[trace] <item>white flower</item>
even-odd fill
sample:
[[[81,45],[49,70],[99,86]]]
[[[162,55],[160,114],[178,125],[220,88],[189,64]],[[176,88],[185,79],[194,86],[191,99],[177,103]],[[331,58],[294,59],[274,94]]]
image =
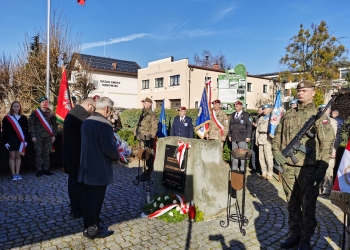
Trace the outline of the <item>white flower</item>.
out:
[[[170,198],[167,196],[165,196],[164,199],[167,200]]]
[[[180,207],[178,205],[176,208],[176,211],[180,211]]]
[[[157,207],[157,203],[155,201],[154,206],[155,207]]]
[[[175,200],[173,200],[173,204],[177,204],[177,201]]]
[[[182,210],[181,209],[180,214],[184,214]]]
[[[164,204],[162,202],[159,206],[159,208],[163,208],[164,206]]]
[[[173,213],[171,212],[167,213],[169,214],[169,216],[173,217]]]
[[[161,199],[161,197],[157,197],[159,198],[156,200],[160,201]]]

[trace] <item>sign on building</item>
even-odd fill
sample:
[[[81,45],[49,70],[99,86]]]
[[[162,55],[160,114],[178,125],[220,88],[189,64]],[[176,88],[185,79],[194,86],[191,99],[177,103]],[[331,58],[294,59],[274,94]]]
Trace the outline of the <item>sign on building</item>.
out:
[[[222,109],[228,114],[234,113],[234,104],[236,101],[240,101],[243,103],[243,107],[246,107],[246,94],[247,80],[246,67],[242,64],[238,64],[231,70],[226,71],[226,74],[218,75],[218,97],[221,101],[222,105]]]

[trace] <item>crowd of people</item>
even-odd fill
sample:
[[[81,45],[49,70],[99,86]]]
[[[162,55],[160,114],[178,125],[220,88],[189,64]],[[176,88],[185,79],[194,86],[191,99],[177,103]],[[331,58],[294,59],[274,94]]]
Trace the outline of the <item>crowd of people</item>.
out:
[[[333,171],[337,147],[340,141],[340,129],[344,121],[340,118],[338,110],[326,110],[324,115],[317,121],[310,132],[314,135],[302,138],[302,150],[295,153],[297,163],[283,156],[281,152],[310,117],[326,106],[315,107],[313,100],[315,93],[315,83],[304,80],[297,85],[298,99],[290,101],[290,109],[284,112],[273,138],[269,132],[269,125],[273,108],[272,104],[266,104],[259,107],[258,116],[253,119],[243,108],[243,102],[237,101],[234,105],[235,112],[228,117],[222,109],[220,100],[213,100],[213,108],[210,112],[209,132],[204,137],[208,140],[220,140],[222,147],[227,139],[231,142],[232,148],[248,149],[248,143],[251,144],[252,156],[251,160],[252,172],[258,172],[261,179],[272,180],[274,162],[283,167],[282,182],[288,204],[289,220],[289,234],[281,243],[282,249],[299,245],[299,249],[310,249],[310,240],[315,230],[316,224],[315,212],[317,199],[320,189],[323,194],[329,194],[333,184]],[[71,215],[75,218],[83,217],[84,223],[83,236],[91,239],[105,237],[114,233],[100,226],[100,214],[107,186],[113,182],[112,162],[121,159],[115,141],[114,132],[122,125],[113,126],[120,117],[113,114],[113,101],[107,97],[89,98],[72,108],[64,120],[63,139],[63,157],[64,169],[68,176],[68,193],[70,201]],[[36,171],[36,177],[53,174],[49,169],[50,156],[57,133],[57,125],[54,112],[48,107],[48,99],[44,96],[38,100],[40,106],[30,114],[29,120],[22,114],[21,104],[17,101],[12,103],[9,114],[5,116],[2,122],[2,141],[9,152],[9,163],[13,180],[21,180],[20,169],[22,156],[29,139],[34,143]],[[151,108],[153,101],[146,97],[143,101],[143,109],[134,131],[135,138],[139,141],[139,148],[152,148],[158,129],[158,120]],[[188,138],[193,138],[194,131],[192,119],[186,115],[186,107],[180,107],[178,116],[174,118],[170,135]],[[245,171],[245,160],[231,159],[231,171]],[[147,169],[140,178],[149,178],[153,170],[153,151],[147,159]]]

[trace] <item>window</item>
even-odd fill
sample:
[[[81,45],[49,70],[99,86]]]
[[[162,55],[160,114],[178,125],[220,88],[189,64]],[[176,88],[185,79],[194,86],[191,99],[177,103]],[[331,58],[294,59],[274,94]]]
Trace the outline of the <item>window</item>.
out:
[[[346,70],[341,70],[341,74],[340,78],[343,79],[347,78],[346,77],[346,74],[350,71]]]
[[[195,101],[195,108],[199,108],[198,107],[199,102],[197,101]]]
[[[248,82],[247,85],[247,92],[252,92],[252,83]]]
[[[263,85],[263,93],[267,93],[267,85]]]
[[[159,88],[163,87],[163,79],[165,78],[156,78],[155,81],[155,88]]]
[[[176,75],[174,76],[170,76],[170,86],[176,86],[180,85],[180,75]]]
[[[142,89],[149,89],[149,80],[142,80]]]

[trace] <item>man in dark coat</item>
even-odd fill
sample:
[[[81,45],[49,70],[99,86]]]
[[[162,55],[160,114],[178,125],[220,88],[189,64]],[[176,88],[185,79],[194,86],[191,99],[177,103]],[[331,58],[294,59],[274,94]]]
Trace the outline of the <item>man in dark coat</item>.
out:
[[[95,109],[96,104],[93,98],[89,97],[83,101],[81,105],[76,105],[67,115],[64,121],[63,138],[63,152],[62,152],[65,171],[69,175],[68,180],[68,193],[70,201],[71,207],[71,214],[74,218],[78,218],[82,216],[82,185],[78,181],[78,175],[80,162],[81,146],[81,126],[84,120],[86,120],[92,114]]]
[[[242,102],[236,100],[235,105],[235,112],[231,114],[230,121],[228,136],[229,139],[232,143],[232,151],[236,148],[247,149],[247,143],[251,140],[252,125],[249,119],[249,114],[242,110],[243,106]],[[238,170],[238,159],[232,158],[232,167],[231,165],[232,170]],[[240,171],[244,171],[245,161],[241,159]]]
[[[186,116],[186,107],[180,107],[179,110],[179,116],[176,116],[174,119],[170,136],[176,136],[188,138],[193,138],[193,126],[191,117]]]
[[[113,112],[113,101],[107,97],[102,97],[96,100],[96,111],[88,118],[83,123],[81,129],[81,150],[80,165],[78,177],[78,181],[83,183],[83,209],[84,229],[83,236],[90,239],[106,237],[114,233],[111,231],[103,231],[99,225],[100,221],[99,215],[100,215],[107,186],[113,182],[113,175],[112,160],[118,161],[120,157],[115,143],[113,129],[111,124],[107,119]]]

